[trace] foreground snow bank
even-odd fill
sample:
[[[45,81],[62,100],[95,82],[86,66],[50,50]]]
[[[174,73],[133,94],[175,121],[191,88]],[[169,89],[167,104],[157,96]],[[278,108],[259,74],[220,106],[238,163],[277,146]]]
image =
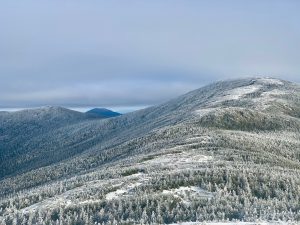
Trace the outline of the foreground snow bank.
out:
[[[186,222],[171,224],[169,225],[295,225],[298,223],[294,222],[267,222],[261,221],[263,222]]]

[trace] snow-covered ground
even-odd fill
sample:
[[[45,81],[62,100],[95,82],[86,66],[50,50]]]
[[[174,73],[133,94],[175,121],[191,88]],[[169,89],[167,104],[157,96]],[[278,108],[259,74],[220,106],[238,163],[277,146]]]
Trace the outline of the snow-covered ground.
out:
[[[126,181],[126,184],[123,184],[119,185],[119,189],[118,189],[107,194],[106,195],[106,200],[111,200],[116,199],[122,197],[129,196],[134,194],[134,188],[140,186],[148,181],[148,179],[149,179],[147,175],[143,173],[138,173],[126,177],[127,180],[128,178],[128,181]]]
[[[170,224],[171,225],[295,225],[299,223],[293,222],[281,222],[283,221],[277,222],[268,222],[264,221],[258,222],[244,222],[238,221],[240,222],[186,222]]]
[[[189,197],[204,198],[209,199],[215,196],[214,195],[214,194],[205,190],[195,186],[185,187],[184,186],[179,188],[167,190],[163,190],[162,194],[172,195],[177,198],[181,199],[183,203],[188,204],[190,204]]]
[[[241,98],[245,95],[253,93],[257,91],[261,88],[262,88],[262,85],[251,85],[249,86],[245,86],[233,89],[229,91],[225,92],[225,95],[221,97],[218,98],[220,102],[221,101],[232,100],[236,100]]]
[[[128,192],[128,190],[126,189],[118,189],[118,190],[111,192],[106,195],[106,200],[110,200],[118,198],[122,195]]]
[[[263,97],[277,97],[281,95],[285,95],[286,93],[287,92],[277,89],[273,89],[273,90],[265,92],[260,95]]]
[[[276,85],[284,85],[284,83],[278,79],[270,78],[259,78],[258,81],[265,84]]]
[[[202,117],[212,112],[217,110],[219,108],[202,108],[204,109],[199,109],[195,111],[196,115],[197,115],[201,117]]]
[[[202,117],[213,112],[220,110],[222,110],[220,103],[222,103],[226,101],[234,100],[238,100],[243,98],[248,94],[254,93],[260,90],[263,86],[258,84],[254,84],[246,86],[245,86],[232,89],[224,92],[223,95],[214,98],[209,102],[205,108],[196,109],[194,113],[198,116]]]
[[[267,109],[274,100],[280,101],[280,96],[287,94],[287,91],[280,90],[280,86],[284,85],[284,83],[278,79],[268,78],[260,78],[252,81],[255,83],[248,85],[244,86],[225,91],[222,95],[212,98],[204,108],[197,109],[194,113],[198,116],[202,117],[213,112],[217,112],[221,110],[222,112],[222,107],[221,103],[226,102],[224,101],[239,100],[245,98],[247,94],[255,93],[259,91],[263,93],[253,98],[249,98],[249,103],[250,101],[255,104],[255,108],[263,110]],[[268,90],[264,89],[268,84],[271,88]]]
[[[118,189],[115,191],[111,192],[106,195],[106,200],[110,200],[120,198],[118,197],[124,196],[122,197],[128,196],[133,193],[134,192],[132,192],[134,188],[139,186],[143,184],[140,182],[133,182],[135,183],[131,183],[127,185],[123,186],[119,189]]]
[[[202,135],[200,136],[196,136],[187,138],[186,141],[188,143],[197,143],[206,144],[210,143],[214,141],[212,137],[206,135]]]
[[[284,91],[277,89],[272,89],[274,90],[267,91],[262,93],[260,97],[251,100],[257,104],[257,108],[261,109],[263,110],[268,108],[271,104],[271,102],[275,101],[279,102],[280,100],[280,96],[282,96],[288,94]]]
[[[238,100],[244,97],[245,95],[250,94],[256,92],[263,87],[261,86],[263,85],[248,85],[250,86],[245,86],[237,88],[232,89],[225,92],[223,96],[216,97],[213,101],[210,102],[210,106],[214,106],[219,103],[226,101],[233,100]]]
[[[157,156],[154,158],[150,160],[146,161],[147,164],[168,166],[176,164],[178,166],[180,166],[180,164],[186,164],[193,163],[198,162],[196,163],[203,162],[207,162],[213,159],[213,157],[211,156],[203,155],[195,153],[195,151],[191,150],[190,151],[186,151],[175,153],[171,153]],[[197,143],[198,142],[182,146],[179,148],[184,148],[184,146],[188,146],[192,148],[193,145]]]

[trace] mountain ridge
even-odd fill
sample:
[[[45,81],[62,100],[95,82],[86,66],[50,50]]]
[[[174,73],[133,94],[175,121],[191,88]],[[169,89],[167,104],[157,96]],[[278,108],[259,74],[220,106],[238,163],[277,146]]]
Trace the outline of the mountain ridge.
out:
[[[99,129],[102,130],[101,126],[105,126],[108,125],[107,130],[108,131],[107,135],[111,134],[112,129],[120,129],[121,133],[125,127],[132,126],[138,126],[142,129],[136,133],[144,131],[143,130],[151,130],[153,126],[158,127],[175,124],[183,121],[187,118],[194,118],[197,120],[202,119],[203,123],[207,123],[199,113],[199,107],[206,110],[208,109],[213,110],[209,113],[216,109],[223,111],[223,107],[227,107],[228,99],[224,101],[214,102],[212,106],[209,102],[211,98],[220,98],[220,93],[219,88],[222,89],[221,95],[228,94],[225,90],[230,90],[235,88],[248,87],[248,85],[253,85],[253,80],[256,78],[233,80],[218,82],[213,84],[188,93],[178,98],[171,100],[168,102],[159,106],[156,106],[123,115],[122,117],[110,119],[109,121],[99,121],[99,128],[96,121],[83,121],[82,125],[86,124],[87,126],[91,126],[91,130],[95,132]],[[264,83],[266,79],[270,82],[267,86],[272,89],[278,87],[278,82],[276,83],[273,78],[262,78]],[[147,121],[153,118],[156,118],[154,124],[150,125]],[[247,106],[253,107],[253,104],[257,104],[257,102],[250,102]],[[239,102],[244,100],[237,98],[239,99],[233,99],[234,102]],[[198,96],[205,96],[199,100]],[[62,135],[64,135],[64,127],[62,130]],[[209,90],[213,89],[213,95]],[[91,138],[97,137],[92,134]],[[175,115],[171,114],[175,111]],[[70,127],[75,126],[71,124]],[[127,134],[133,136],[135,135]]]
[[[1,215],[6,218],[17,215],[21,218],[37,208],[45,221],[55,221],[48,217],[60,210],[63,224],[67,224],[68,213],[79,209],[90,217],[88,224],[99,223],[109,224],[110,220],[116,220],[119,224],[131,222],[139,224],[144,220],[153,223],[172,223],[182,221],[208,221],[219,219],[254,221],[257,217],[256,210],[262,210],[259,215],[260,220],[267,220],[270,215],[277,220],[299,220],[297,203],[300,195],[300,178],[297,174],[300,170],[300,118],[300,85],[273,78],[246,78],[217,82],[186,94],[162,104],[105,120],[86,120],[55,129],[50,133],[36,137],[26,144],[29,153],[13,159],[11,169],[25,164],[16,164],[24,159],[26,164],[31,163],[32,167],[4,179],[0,180],[0,194],[4,199],[0,204],[4,209]],[[15,201],[22,205],[13,210],[6,205],[6,201]],[[83,216],[72,217],[73,223],[83,221]],[[97,211],[88,211],[86,207],[104,210],[99,216]],[[143,211],[138,211],[128,203],[140,205]],[[164,208],[171,208],[171,212],[159,210],[157,204]],[[118,204],[122,213],[118,214],[113,204]],[[151,220],[150,208],[155,214],[155,222]],[[135,214],[125,214],[128,207]],[[12,192],[19,193],[17,197],[11,196]],[[285,204],[286,210],[279,208]],[[41,199],[36,202],[36,195]],[[25,200],[30,203],[23,204]],[[53,159],[49,164],[49,158]]]

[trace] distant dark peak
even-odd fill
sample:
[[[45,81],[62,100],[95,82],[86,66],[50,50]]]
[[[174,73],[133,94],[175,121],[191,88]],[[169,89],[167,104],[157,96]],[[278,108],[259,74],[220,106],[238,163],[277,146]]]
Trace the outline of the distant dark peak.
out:
[[[115,112],[105,108],[95,108],[93,109],[92,109],[86,112],[86,114],[88,114],[90,116],[101,118],[107,118],[114,117],[122,115],[123,114],[121,114],[117,112]]]

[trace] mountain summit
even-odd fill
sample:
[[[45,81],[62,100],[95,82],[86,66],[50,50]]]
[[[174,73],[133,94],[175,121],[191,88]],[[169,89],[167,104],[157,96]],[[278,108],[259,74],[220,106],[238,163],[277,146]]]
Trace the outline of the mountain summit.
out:
[[[6,145],[15,150],[9,153],[5,150],[0,152],[1,163],[0,200],[0,223],[6,224],[15,220],[18,224],[30,220],[33,224],[39,221],[49,224],[154,224],[162,224],[198,221],[224,221],[228,220],[249,221],[299,221],[300,180],[300,87],[297,83],[271,78],[248,78],[217,82],[188,93],[163,104],[105,120],[83,120],[69,121],[58,127],[53,127],[22,139],[22,131],[30,131],[39,125],[33,120],[18,120],[17,126],[0,128],[0,139],[9,144],[10,137],[14,137],[14,146]],[[0,118],[7,123],[15,120],[12,115],[8,118],[0,113]]]
[[[86,112],[86,114],[97,117],[102,118],[109,118],[118,116],[122,115],[120,113],[112,111],[108,109],[104,108],[95,108],[93,109],[92,109]]]

